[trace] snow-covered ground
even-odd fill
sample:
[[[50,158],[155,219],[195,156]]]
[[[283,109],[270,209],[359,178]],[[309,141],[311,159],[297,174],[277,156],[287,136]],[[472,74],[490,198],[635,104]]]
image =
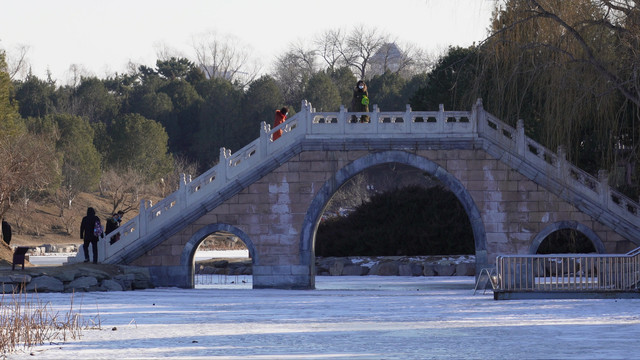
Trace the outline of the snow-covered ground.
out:
[[[75,294],[74,308],[81,306],[84,319],[100,316],[101,330],[84,330],[81,340],[36,347],[27,352],[9,355],[8,359],[148,359],[165,358],[188,359],[535,359],[628,359],[640,357],[638,343],[640,336],[640,300],[526,300],[494,301],[491,292],[473,294],[474,281],[472,277],[316,277],[317,290],[251,290],[250,277],[233,278],[234,282],[197,289],[166,288],[138,291]],[[63,314],[69,310],[71,294],[38,294]]]
[[[248,250],[197,250],[194,256],[194,261],[199,261],[206,260],[214,258],[248,258],[249,256]]]
[[[39,266],[56,266],[61,265],[66,262],[67,262],[69,258],[76,256],[76,253],[47,253],[43,255],[29,255],[29,262],[34,265]]]

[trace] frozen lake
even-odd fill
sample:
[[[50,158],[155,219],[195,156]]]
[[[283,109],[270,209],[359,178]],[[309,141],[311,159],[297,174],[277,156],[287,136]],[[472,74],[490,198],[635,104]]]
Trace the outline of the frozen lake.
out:
[[[640,336],[640,300],[526,300],[494,301],[491,293],[473,295],[473,277],[317,277],[317,290],[251,290],[251,277],[220,277],[222,284],[211,284],[209,288],[189,289],[164,288],[140,291],[75,294],[74,308],[81,307],[84,318],[95,319],[99,313],[100,330],[84,330],[80,340],[37,347],[25,353],[9,355],[8,359],[155,359],[160,358],[193,359],[481,359],[627,359],[637,357],[637,340]],[[49,302],[62,313],[69,310],[71,294],[38,294],[39,300]]]
[[[33,265],[40,266],[59,266],[66,262],[69,257],[76,257],[75,253],[49,253],[45,255],[30,255],[29,260]],[[196,261],[200,261],[215,258],[248,258],[248,250],[213,250],[209,251],[197,251],[194,257]]]

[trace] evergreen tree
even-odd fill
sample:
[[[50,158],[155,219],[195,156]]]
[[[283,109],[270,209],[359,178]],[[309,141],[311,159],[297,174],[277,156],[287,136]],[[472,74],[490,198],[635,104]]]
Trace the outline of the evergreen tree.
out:
[[[234,132],[236,141],[236,145],[230,148],[234,151],[259,137],[260,125],[262,121],[272,126],[274,122],[275,110],[282,108],[284,99],[281,92],[275,80],[268,75],[264,75],[250,84],[249,88],[245,94],[242,104],[241,122]]]
[[[135,169],[142,173],[145,180],[149,182],[157,180],[171,169],[172,159],[167,150],[168,135],[159,123],[137,114],[128,114],[120,117],[115,122],[115,126],[109,129],[109,134],[112,139],[107,157],[109,166],[124,171],[128,169]]]
[[[32,117],[43,117],[54,111],[54,103],[55,83],[41,80],[34,75],[29,74],[23,82],[17,82],[16,87],[16,99],[20,105],[19,110],[20,114],[23,118]]]
[[[309,81],[307,89],[305,92],[305,99],[309,101],[316,110],[320,112],[334,112],[339,110],[341,100],[339,91],[335,84],[332,80],[331,77],[323,72],[319,72],[314,74]]]

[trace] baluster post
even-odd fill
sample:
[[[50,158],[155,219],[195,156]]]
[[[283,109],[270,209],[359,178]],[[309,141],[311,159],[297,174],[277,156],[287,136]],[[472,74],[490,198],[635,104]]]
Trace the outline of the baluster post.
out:
[[[147,232],[148,217],[148,213],[146,207],[146,200],[141,198],[140,203],[140,207],[138,216],[139,238],[144,236]]]
[[[347,116],[347,110],[344,105],[340,105],[340,110],[338,115],[338,119],[339,133],[344,136],[346,129],[346,124],[349,120]]]
[[[220,167],[220,175],[219,175],[222,180],[223,178],[225,183],[228,180],[227,175],[228,171],[229,163],[227,159],[228,157],[228,153],[230,156],[230,150],[228,151],[225,147],[221,147],[220,149],[219,160],[218,166]]]
[[[406,104],[405,114],[403,116],[403,120],[404,132],[406,133],[410,133],[412,128],[411,123],[412,125],[412,110],[410,104]]]
[[[301,113],[296,114],[295,117],[297,117],[297,127],[293,131],[300,134],[304,137],[307,135],[312,133],[312,125],[313,117],[308,113],[304,112],[304,107],[301,108]]]
[[[482,98],[478,98],[475,105],[472,110],[472,132],[473,132],[479,135],[484,133],[485,128],[486,124],[486,113],[483,106]]]
[[[188,189],[187,182],[187,177],[185,173],[181,173],[180,176],[181,177],[180,181],[178,201],[179,201],[179,208],[184,210],[187,206]],[[189,182],[191,182],[190,176],[189,178]]]
[[[437,117],[437,121],[438,125],[437,128],[437,132],[441,134],[444,133],[445,125],[446,120],[444,112],[444,104],[439,104],[439,108]]]
[[[268,154],[269,146],[270,142],[271,144],[270,134],[271,126],[264,121],[262,121],[260,125],[259,144],[259,150],[261,154],[265,156]],[[258,157],[262,160],[262,156]]]
[[[516,140],[517,153],[525,158],[526,154],[526,138],[524,126],[524,122],[521,118],[517,122],[516,128],[516,132],[515,136],[516,136],[515,142]],[[499,134],[500,137],[503,134]]]
[[[557,165],[556,163],[557,171],[557,176],[561,179],[566,183],[567,177],[568,175],[566,167],[567,162],[566,157],[566,148],[564,145],[560,145],[557,149]]]
[[[380,124],[379,115],[379,109],[377,104],[373,104],[373,109],[370,116],[370,124],[373,124],[374,128],[374,131],[377,135],[379,132],[379,122]]]
[[[610,189],[608,183],[608,171],[601,169],[598,172],[598,179],[599,181],[598,188],[600,199],[605,208],[608,208],[609,200],[610,196],[609,195],[609,191]]]

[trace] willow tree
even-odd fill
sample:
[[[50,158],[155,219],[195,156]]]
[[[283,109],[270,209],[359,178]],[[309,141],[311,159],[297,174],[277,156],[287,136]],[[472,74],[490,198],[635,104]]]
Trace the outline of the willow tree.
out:
[[[474,88],[468,92],[469,101],[478,96],[484,99],[485,109],[514,125],[517,119],[523,119],[528,134],[553,150],[560,145],[566,146],[569,159],[594,174],[599,168],[614,170],[624,167],[626,176],[613,177],[622,185],[637,184],[634,164],[637,156],[638,132],[637,126],[640,104],[640,88],[636,73],[640,62],[638,55],[640,13],[634,2],[597,0],[507,0],[495,10],[491,28],[492,35],[479,47],[479,71]]]

